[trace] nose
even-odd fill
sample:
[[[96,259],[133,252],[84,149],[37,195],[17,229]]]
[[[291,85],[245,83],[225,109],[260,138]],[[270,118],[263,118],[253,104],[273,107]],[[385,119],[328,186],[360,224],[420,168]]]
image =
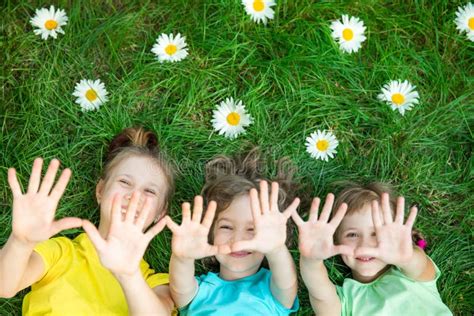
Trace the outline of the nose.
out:
[[[232,233],[231,241],[232,243],[235,242],[252,239],[253,236],[254,235],[246,230],[234,230],[233,235]]]
[[[369,235],[371,236],[363,236],[363,237],[359,239],[359,243],[358,246],[361,247],[376,247],[377,245],[377,241],[375,236]]]

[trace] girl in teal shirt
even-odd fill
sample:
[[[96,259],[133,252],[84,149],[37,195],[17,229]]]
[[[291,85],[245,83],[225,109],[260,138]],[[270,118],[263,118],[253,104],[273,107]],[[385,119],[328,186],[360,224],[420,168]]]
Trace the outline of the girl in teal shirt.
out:
[[[390,188],[377,182],[366,186],[352,184],[346,187],[337,198],[335,205],[336,213],[330,220],[331,211],[334,201],[334,195],[329,194],[318,218],[319,198],[314,199],[310,212],[309,220],[305,223],[295,211],[292,216],[299,228],[299,241],[301,274],[310,294],[310,301],[315,312],[319,315],[453,315],[441,300],[435,283],[441,272],[420,247],[414,245],[412,239],[412,227],[417,214],[417,207],[412,207],[404,224],[404,198],[400,197],[396,200],[388,194]],[[351,269],[353,279],[346,279],[342,286],[336,286],[330,281],[323,260],[341,254],[343,262]]]
[[[291,255],[285,243],[287,239],[287,221],[299,203],[299,199],[290,200],[287,191],[282,188],[291,181],[287,178],[271,184],[271,193],[267,184],[259,174],[256,163],[258,159],[254,150],[244,160],[234,160],[227,157],[219,157],[208,163],[206,171],[206,183],[202,193],[209,206],[203,218],[203,197],[195,197],[193,213],[189,203],[184,203],[182,209],[182,222],[179,226],[168,217],[167,224],[173,233],[172,242],[172,255],[170,261],[170,288],[171,294],[182,315],[285,315],[298,310],[296,269]],[[211,256],[219,264],[218,273],[210,272],[195,278],[195,260]],[[266,259],[269,269],[261,267]],[[279,211],[286,207],[285,212]]]

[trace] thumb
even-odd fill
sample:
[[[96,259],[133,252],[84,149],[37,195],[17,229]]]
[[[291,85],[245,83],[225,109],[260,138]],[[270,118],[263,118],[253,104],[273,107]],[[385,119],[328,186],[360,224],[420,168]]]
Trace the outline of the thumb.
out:
[[[150,241],[158,234],[163,230],[167,223],[167,219],[165,218],[163,218],[160,220],[147,231],[145,235],[149,240]]]
[[[51,227],[52,235],[55,235],[61,231],[73,228],[81,227],[82,225],[82,219],[74,217],[67,217],[53,222]]]
[[[256,250],[255,247],[255,243],[251,240],[246,240],[242,241],[239,241],[234,243],[230,246],[232,251],[232,252],[236,252],[246,250]]]
[[[359,247],[354,250],[354,257],[360,257],[364,256],[377,257],[379,256],[380,252],[378,248],[370,247]]]
[[[339,245],[334,247],[335,251],[335,254],[333,255],[341,254],[339,255],[354,256],[354,248],[350,246],[344,245]]]
[[[99,252],[106,247],[106,242],[102,237],[95,226],[89,221],[87,220],[83,220],[82,223],[83,228],[98,252]]]

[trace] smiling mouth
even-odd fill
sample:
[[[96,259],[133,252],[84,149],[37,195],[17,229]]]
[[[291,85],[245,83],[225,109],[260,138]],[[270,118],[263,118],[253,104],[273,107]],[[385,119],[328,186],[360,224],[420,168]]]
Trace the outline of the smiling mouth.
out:
[[[251,254],[251,252],[243,251],[239,251],[237,252],[233,252],[229,254],[231,256],[236,258],[240,258],[245,257],[250,254]]]
[[[355,259],[361,262],[369,262],[375,259],[374,257],[358,257]]]

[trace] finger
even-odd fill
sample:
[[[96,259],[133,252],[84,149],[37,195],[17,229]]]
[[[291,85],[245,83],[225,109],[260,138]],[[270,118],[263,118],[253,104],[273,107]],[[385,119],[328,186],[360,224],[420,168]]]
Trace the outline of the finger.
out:
[[[217,255],[219,252],[219,246],[215,245],[209,245],[209,246],[205,252],[205,257],[208,257]]]
[[[272,182],[270,200],[270,207],[274,209],[278,209],[278,200],[279,190],[279,186],[278,182]]]
[[[298,213],[296,209],[291,213],[291,216],[293,220],[298,227],[300,227],[305,224],[305,223],[301,217]]]
[[[412,227],[413,227],[418,211],[418,208],[416,206],[412,206],[414,207],[411,207],[409,215],[405,224],[407,226],[411,228]]]
[[[82,226],[82,219],[74,217],[67,217],[53,222],[51,228],[52,226],[52,235],[54,235],[64,230],[80,227]]]
[[[329,217],[334,203],[334,194],[330,193],[329,193],[326,198],[326,200],[321,213],[319,217],[319,220],[324,222],[328,222]]]
[[[148,230],[145,234],[146,237],[148,241],[150,241],[158,234],[162,231],[167,224],[167,222],[166,218],[163,218],[160,220]]]
[[[190,203],[186,202],[182,204],[182,224],[185,223],[189,223],[191,220],[191,207]]]
[[[214,219],[217,206],[217,204],[215,201],[211,201],[208,206],[206,213],[202,222],[202,225],[208,228],[210,228],[212,225]]]
[[[180,226],[173,221],[169,216],[165,216],[164,218],[166,223],[166,226],[174,233],[178,230]]]
[[[269,204],[269,199],[268,184],[267,182],[262,180],[261,182],[260,180],[260,207],[262,214],[267,213],[271,211]]]
[[[218,254],[220,254],[224,255],[228,254],[232,252],[230,245],[226,244],[222,245],[218,245],[217,248],[218,246]]]
[[[18,197],[18,196],[22,195],[22,191],[16,175],[16,171],[14,168],[10,168],[9,170],[8,168],[8,182],[10,186],[12,193],[14,197]]]
[[[382,196],[382,213],[385,225],[393,222],[389,199],[389,194],[387,193],[383,193]]]
[[[62,172],[56,184],[53,188],[50,194],[50,195],[53,199],[58,200],[61,198],[65,191],[67,185],[70,180],[72,172],[69,168],[65,168]]]
[[[337,209],[336,213],[331,220],[330,223],[334,228],[337,228],[339,226],[347,211],[348,206],[346,203],[342,203],[338,210]]]
[[[253,240],[242,240],[244,241],[239,241],[232,244],[231,246],[232,252],[236,252],[246,250],[255,250],[256,246]]]
[[[137,191],[134,191],[131,198],[129,203],[127,209],[125,216],[125,222],[132,223],[134,222],[137,211],[141,196],[141,193]]]
[[[87,220],[82,220],[82,225],[86,233],[93,244],[97,250],[99,252],[106,247],[106,242],[102,237],[95,226],[90,222]]]
[[[403,225],[404,213],[404,209],[405,201],[404,197],[401,196],[397,198],[396,213],[395,218],[395,222],[400,224]]]
[[[145,200],[141,209],[137,211],[137,213],[135,221],[135,225],[139,227],[142,231],[145,227],[145,223],[151,210],[152,203],[150,198],[146,197],[145,196]]]
[[[310,213],[308,221],[312,223],[316,223],[318,220],[318,212],[320,204],[320,199],[321,198],[317,197],[313,199],[312,202],[310,209]]]
[[[260,218],[262,214],[261,210],[260,209],[260,205],[258,197],[258,193],[256,189],[255,190],[254,188],[250,190],[250,196],[251,208],[252,214],[254,221],[258,221]]]
[[[350,246],[346,245],[338,245],[334,247],[335,251],[335,254],[333,255],[339,255],[337,254],[349,256],[354,256],[354,248]]]
[[[194,199],[194,204],[192,217],[192,221],[194,222],[201,223],[202,216],[203,210],[203,198],[200,196],[196,196]]]
[[[41,173],[43,161],[41,158],[36,158],[34,161],[31,174],[30,177],[28,187],[28,193],[37,193],[38,191],[39,185],[40,183]]]
[[[40,186],[39,191],[41,194],[49,195],[55,179],[60,163],[58,159],[53,159],[50,163],[48,167],[47,171]]]
[[[359,247],[354,250],[354,257],[379,257],[380,252],[379,248],[371,247]]]
[[[297,208],[300,203],[300,199],[299,198],[295,198],[293,201],[283,213],[283,214],[287,220],[291,215]]]
[[[372,203],[372,218],[375,230],[381,227],[382,225],[382,221],[379,208],[379,203],[377,200],[373,200]]]
[[[110,225],[116,225],[122,222],[122,198],[124,197],[120,194],[115,194],[113,197],[112,202],[111,217],[111,221]]]

